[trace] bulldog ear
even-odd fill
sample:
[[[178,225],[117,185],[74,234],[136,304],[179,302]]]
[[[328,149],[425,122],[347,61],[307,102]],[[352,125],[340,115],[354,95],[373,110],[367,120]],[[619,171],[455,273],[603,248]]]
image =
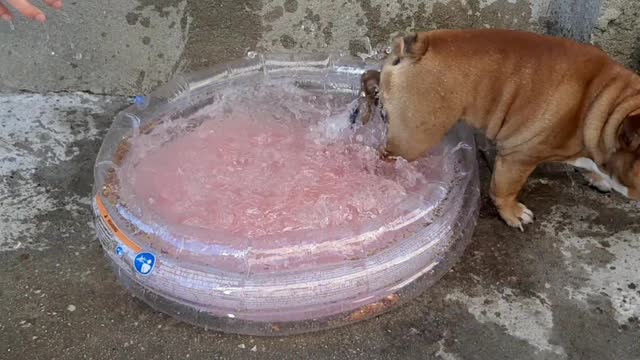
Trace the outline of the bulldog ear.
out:
[[[418,60],[420,58],[425,55],[428,49],[428,38],[426,33],[412,33],[402,37],[398,37],[394,39],[393,46],[393,50],[396,55],[400,58],[410,58]]]
[[[640,146],[640,109],[639,109],[625,118],[620,128],[619,135],[619,140],[621,145],[623,149],[631,151],[636,151]]]

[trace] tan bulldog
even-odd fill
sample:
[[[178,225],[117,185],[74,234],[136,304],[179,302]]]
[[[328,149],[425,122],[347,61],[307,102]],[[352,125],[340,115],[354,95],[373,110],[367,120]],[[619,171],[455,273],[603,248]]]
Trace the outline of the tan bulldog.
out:
[[[518,31],[500,30],[440,30],[414,34],[396,39],[393,50],[383,66],[380,82],[381,97],[389,122],[389,132],[385,152],[387,156],[399,156],[411,161],[423,155],[440,142],[446,133],[460,120],[484,132],[487,138],[495,142],[498,151],[491,186],[491,196],[502,218],[511,226],[522,229],[522,225],[533,221],[533,213],[518,200],[518,195],[530,175],[539,164],[547,162],[563,162],[587,169],[593,185],[603,191],[615,190],[632,199],[640,200],[640,77],[595,47],[565,39]]]

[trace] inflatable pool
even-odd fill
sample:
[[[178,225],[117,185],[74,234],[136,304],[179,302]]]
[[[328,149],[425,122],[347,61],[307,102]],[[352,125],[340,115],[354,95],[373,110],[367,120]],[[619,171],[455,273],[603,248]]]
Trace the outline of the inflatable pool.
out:
[[[475,149],[471,133],[460,126],[450,133],[439,147],[415,163],[380,161],[378,150],[384,143],[386,124],[378,109],[366,125],[351,116],[358,104],[360,74],[376,66],[352,58],[329,56],[260,55],[173,80],[119,114],[108,132],[96,161],[94,206],[96,231],[120,281],[135,295],[154,308],[187,322],[221,331],[257,335],[285,335],[335,327],[376,316],[420,294],[450,269],[468,244],[477,219],[479,191]]]

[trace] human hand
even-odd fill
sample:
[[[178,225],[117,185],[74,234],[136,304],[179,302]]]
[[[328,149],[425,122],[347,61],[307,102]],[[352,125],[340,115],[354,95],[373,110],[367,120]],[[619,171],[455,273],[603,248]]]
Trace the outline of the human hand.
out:
[[[0,0],[0,18],[6,21],[11,21],[14,17],[9,8],[2,3],[7,3],[24,16],[35,20],[42,23],[46,22],[46,15],[38,8],[31,4],[29,0]],[[63,4],[63,0],[42,0],[49,6],[58,10],[62,8]]]

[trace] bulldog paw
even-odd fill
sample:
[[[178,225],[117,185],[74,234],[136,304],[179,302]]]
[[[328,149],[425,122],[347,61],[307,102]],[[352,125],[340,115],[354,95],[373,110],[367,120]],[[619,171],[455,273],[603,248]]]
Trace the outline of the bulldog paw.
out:
[[[515,201],[512,205],[504,205],[499,208],[499,212],[502,218],[509,226],[513,227],[518,228],[522,231],[524,231],[523,225],[532,223],[534,219],[533,212],[529,209],[523,204]]]

